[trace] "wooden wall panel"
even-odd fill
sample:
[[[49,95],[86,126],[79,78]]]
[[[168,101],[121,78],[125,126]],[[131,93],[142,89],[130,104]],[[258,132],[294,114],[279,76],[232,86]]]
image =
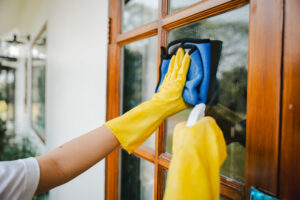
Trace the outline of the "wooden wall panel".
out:
[[[263,1],[261,0],[251,0],[250,5],[249,44],[248,90],[247,97],[247,141],[246,146],[247,150],[246,157],[245,175],[246,193],[248,197],[250,186],[254,186],[275,194],[277,193],[278,173],[278,160],[280,117],[281,74],[282,44],[282,32],[283,4],[282,0]]]
[[[283,62],[284,66],[283,71],[283,91],[282,114],[281,148],[280,179],[280,197],[283,199],[300,199],[300,186],[299,182],[300,178],[300,37],[300,28],[299,24],[300,14],[300,0],[285,0],[285,20],[284,43],[284,56]]]

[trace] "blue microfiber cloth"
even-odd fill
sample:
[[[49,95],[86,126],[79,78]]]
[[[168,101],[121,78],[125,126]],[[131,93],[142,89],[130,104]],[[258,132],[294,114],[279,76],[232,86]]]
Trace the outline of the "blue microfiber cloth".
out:
[[[183,39],[181,40],[177,40],[170,43],[167,48],[167,53],[164,48],[161,49],[162,57],[160,69],[160,80],[157,86],[156,92],[157,91],[163,80],[167,72],[171,56],[175,54],[178,48],[189,49],[189,53],[191,58],[190,66],[185,87],[183,91],[183,99],[188,103],[194,105],[201,103],[206,103],[208,98],[209,88],[211,80],[216,80],[215,76],[216,68],[213,72],[215,73],[211,77],[211,44],[216,44],[208,39],[203,40],[187,39]],[[219,54],[217,59],[219,60]],[[221,44],[221,42],[218,43]],[[221,48],[218,49],[221,50]]]
[[[265,194],[262,192],[258,190],[253,187],[251,187],[250,200],[278,200],[278,199],[269,195]]]

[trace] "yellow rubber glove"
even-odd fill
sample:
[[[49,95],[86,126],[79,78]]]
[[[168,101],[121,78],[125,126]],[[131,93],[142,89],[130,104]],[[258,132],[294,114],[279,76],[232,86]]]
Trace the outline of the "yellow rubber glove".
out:
[[[194,126],[186,127],[186,122],[182,122],[175,127],[173,138],[173,155],[168,174],[164,200],[219,200],[219,189],[220,185],[219,180],[219,176],[220,168],[227,156],[226,145],[222,132],[212,117],[204,117],[197,122]]]
[[[182,96],[183,89],[186,81],[186,77],[189,67],[190,61],[190,57],[187,52],[184,56],[184,51],[181,47],[172,58],[169,65],[168,71],[162,84],[159,89],[159,92],[153,95],[152,99],[141,104],[119,117],[104,123],[114,134],[122,146],[130,153],[143,143],[158,127],[162,123],[165,118],[186,108],[186,104],[183,99]]]

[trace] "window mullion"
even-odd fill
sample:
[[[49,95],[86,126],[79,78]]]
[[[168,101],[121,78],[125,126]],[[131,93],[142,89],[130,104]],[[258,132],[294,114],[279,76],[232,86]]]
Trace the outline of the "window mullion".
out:
[[[164,122],[163,122],[156,133],[155,157],[155,173],[154,194],[154,199],[157,200],[161,200],[163,197],[163,170],[164,169],[159,166],[159,157],[164,151],[164,140],[165,130],[164,132],[165,127]],[[159,0],[158,22],[158,44],[157,49],[158,47],[157,71],[158,81],[159,79],[159,68],[161,60],[161,52],[160,47],[162,46],[166,46],[166,35],[167,37],[166,31],[162,26],[162,19],[167,15],[168,5],[167,7],[168,0]]]

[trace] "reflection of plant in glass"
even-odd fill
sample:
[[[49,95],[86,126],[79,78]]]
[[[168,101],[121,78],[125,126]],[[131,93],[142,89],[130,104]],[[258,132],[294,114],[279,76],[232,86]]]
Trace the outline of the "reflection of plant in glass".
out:
[[[139,179],[140,173],[140,158],[137,157],[132,154],[130,155],[124,150],[122,148],[121,153],[122,151],[121,161],[122,165],[121,166],[121,195],[122,199],[126,200],[135,199],[140,199],[141,189],[140,184],[141,186],[140,177]]]
[[[241,113],[246,113],[246,109],[247,89],[247,69],[244,67],[236,67],[229,71],[223,72],[222,76],[219,81],[220,95],[220,101],[223,105],[236,112]]]
[[[123,10],[122,8],[123,13],[122,18],[122,32],[125,32],[142,25],[155,20],[156,18],[157,20],[157,13],[158,1],[137,0],[125,0],[123,4]]]
[[[137,51],[133,51],[125,47],[124,50],[124,78],[123,103],[124,101],[123,108],[123,112],[125,112],[131,109],[140,103],[142,99],[141,89],[142,87],[142,78],[141,74],[142,68],[142,54]]]
[[[188,37],[190,38],[220,40],[223,42],[222,47],[222,52],[216,76],[217,80],[217,86],[212,94],[213,98],[213,105],[207,105],[206,110],[206,115],[214,117],[224,134],[227,145],[228,156],[221,170],[222,174],[239,181],[243,181],[245,156],[246,122],[247,79],[248,47],[249,6],[245,6],[240,8],[186,25],[172,30],[168,34],[168,42]],[[181,118],[187,119],[189,113],[182,112],[173,116],[167,120],[167,136],[168,140],[166,146],[169,153],[172,145],[172,127]]]
[[[247,62],[248,52],[248,23],[240,22],[227,22],[221,21],[221,22],[214,20],[208,19],[206,20],[202,20],[186,26],[174,30],[169,33],[168,38],[168,42],[184,37],[182,36],[200,39],[210,38],[209,39],[221,40],[223,43],[221,58],[218,72],[217,76],[219,77],[223,71],[227,71],[233,68],[240,66],[247,66]]]
[[[156,57],[157,55],[156,48],[157,41],[156,36],[126,45],[123,48],[123,64],[122,81],[123,85],[122,96],[122,111],[123,113],[131,109],[141,103],[141,102],[150,98],[154,92],[156,81]],[[121,153],[121,177],[120,181],[121,185],[121,199],[153,199],[154,181],[154,166],[153,164],[133,155],[129,155],[126,151],[122,150]],[[154,139],[150,137],[144,144],[149,140],[149,145],[153,144],[153,149],[155,143]]]

